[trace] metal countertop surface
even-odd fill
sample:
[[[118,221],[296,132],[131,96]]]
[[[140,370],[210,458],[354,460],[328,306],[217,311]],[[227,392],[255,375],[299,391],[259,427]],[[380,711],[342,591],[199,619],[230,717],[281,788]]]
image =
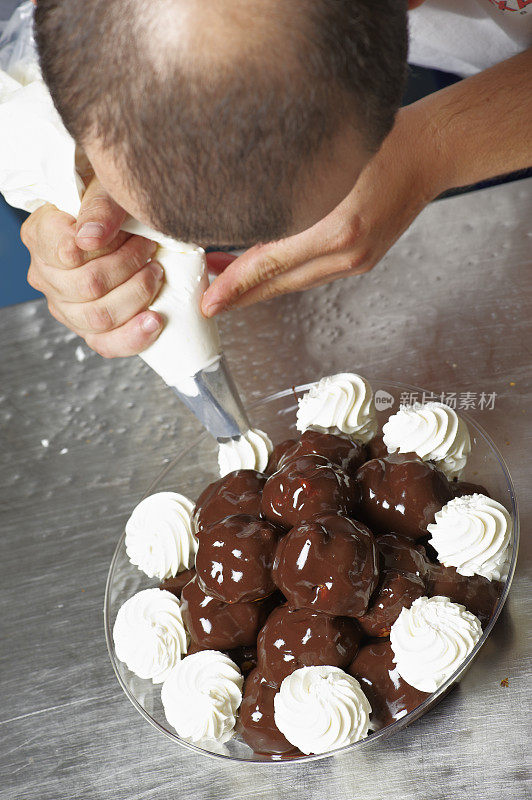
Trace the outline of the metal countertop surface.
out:
[[[102,615],[105,581],[112,553],[130,511],[165,464],[200,433],[199,425],[139,358],[105,362],[50,317],[42,301],[0,310],[0,574],[1,616],[0,799],[5,800],[155,800],[178,797],[182,800],[278,800],[297,797],[314,800],[499,798],[521,800],[531,791],[528,755],[530,652],[528,639],[532,462],[529,418],[532,350],[531,179],[440,201],[429,206],[373,272],[224,316],[221,326],[227,356],[246,401],[338,371],[357,370],[370,379],[397,380],[442,392],[496,394],[494,410],[470,410],[503,451],[516,486],[522,523],[521,555],[509,600],[487,644],[459,686],[433,710],[404,731],[357,754],[331,758],[306,765],[233,765],[198,757],[167,740],[141,718],[122,693],[107,657]]]

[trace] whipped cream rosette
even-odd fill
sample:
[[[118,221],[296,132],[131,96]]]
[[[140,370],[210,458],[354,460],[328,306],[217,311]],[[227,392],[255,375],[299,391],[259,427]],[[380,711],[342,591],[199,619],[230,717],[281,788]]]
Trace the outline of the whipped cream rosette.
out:
[[[316,384],[298,401],[297,428],[302,432],[310,428],[324,432],[340,432],[348,435],[365,444],[373,438],[377,430],[376,414],[372,388],[366,379],[359,375],[351,373],[340,373],[332,376],[324,377]]]
[[[183,495],[173,492],[159,492],[144,499],[135,508],[126,525],[125,548],[130,561],[148,576],[164,580],[174,576],[178,573],[193,566],[198,543],[193,531],[192,518],[194,503]]]
[[[174,595],[167,591],[154,588],[140,591],[124,603],[118,611],[113,630],[113,636],[117,657],[127,665],[129,669],[141,678],[151,679],[153,683],[162,683],[187,649],[188,637],[181,615],[180,603]]]
[[[452,408],[440,402],[427,402],[402,405],[397,413],[391,416],[383,427],[383,440],[389,453],[415,453],[424,461],[432,461],[450,479],[460,476],[471,450],[470,434],[465,423]]]
[[[415,600],[410,608],[403,608],[398,618],[391,627],[390,641],[399,674],[409,684],[420,691],[430,693],[436,691],[455,671],[471,652],[482,635],[482,628],[479,620],[462,605],[452,602],[448,597],[436,596],[430,598],[424,597]]]
[[[328,752],[353,743],[367,736],[371,707],[357,680],[336,666],[311,666],[297,669],[283,680],[274,700],[274,713],[275,723],[288,741],[306,754]]]
[[[230,439],[219,444],[218,460],[220,475],[222,477],[231,472],[241,469],[251,469],[261,472],[265,471],[274,446],[268,435],[260,429],[252,428],[237,439]]]
[[[220,651],[206,650],[188,656],[178,663],[170,673],[162,686],[161,697],[167,720],[182,738],[198,743],[207,740],[226,741],[233,736],[237,712],[242,699],[243,678],[237,665],[226,655]]]
[[[506,508],[497,501],[482,494],[477,493],[456,498],[447,503],[435,516],[435,522],[426,526],[432,538],[428,541],[438,553],[438,559],[445,567],[454,567],[458,573],[465,576],[480,575],[490,580],[503,580],[507,577],[509,562],[509,548],[512,531],[512,520]]]

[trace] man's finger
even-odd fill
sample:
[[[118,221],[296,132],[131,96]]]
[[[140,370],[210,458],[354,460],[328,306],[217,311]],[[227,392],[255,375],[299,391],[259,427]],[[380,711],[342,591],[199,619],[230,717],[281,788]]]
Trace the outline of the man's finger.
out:
[[[257,286],[316,258],[316,253],[323,257],[343,249],[351,242],[343,228],[344,216],[343,202],[327,216],[305,231],[269,244],[256,246],[247,251],[226,268],[216,279],[206,291],[202,300],[202,312],[207,317],[212,317],[227,307],[234,305],[238,298]]]
[[[82,331],[84,336],[91,333],[105,333],[119,327],[148,307],[160,290],[164,277],[164,271],[159,263],[152,261],[125,282],[101,298],[93,301],[82,303],[62,302],[60,311],[69,319],[68,326],[78,331]]]
[[[83,303],[101,298],[128,280],[137,272],[154,256],[157,246],[154,242],[138,236],[130,236],[118,250],[93,259],[74,270],[61,270],[43,265],[41,269],[42,276],[55,293],[73,303]]]
[[[320,286],[331,282],[337,279],[366,272],[374,266],[371,257],[367,257],[364,252],[348,255],[340,254],[319,258],[297,267],[253,288],[241,296],[232,306],[236,308],[246,307],[261,301],[266,301],[280,295]]]
[[[125,211],[116,203],[101,185],[95,176],[89,184],[83,197],[76,225],[76,243],[83,251],[95,251],[105,247],[116,237],[127,215]]]
[[[160,315],[155,312],[149,310],[139,314],[121,326],[107,333],[95,334],[90,334],[85,337],[88,346],[104,357],[108,358],[132,356],[143,351],[157,339],[163,327],[163,321]]]

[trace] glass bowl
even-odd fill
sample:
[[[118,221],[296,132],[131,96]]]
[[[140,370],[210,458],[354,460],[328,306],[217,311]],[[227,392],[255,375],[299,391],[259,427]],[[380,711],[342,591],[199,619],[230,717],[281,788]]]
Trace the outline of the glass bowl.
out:
[[[166,721],[161,700],[161,686],[136,677],[116,656],[112,634],[116,614],[123,603],[138,591],[158,585],[129,562],[125,548],[125,532],[121,536],[112,559],[106,586],[104,606],[104,620],[107,645],[111,661],[118,680],[127,697],[144,718],[171,740],[195,752],[226,760],[268,763],[290,763],[320,759],[367,746],[406,727],[433,707],[465,673],[489,636],[506,600],[514,573],[518,549],[519,527],[517,504],[513,484],[503,457],[486,432],[466,414],[459,411],[466,421],[471,435],[472,450],[462,479],[485,485],[492,497],[504,504],[511,513],[513,524],[512,557],[508,576],[493,615],[473,651],[448,680],[415,709],[390,725],[353,744],[329,753],[297,757],[280,761],[256,755],[242,740],[235,738],[224,744],[204,746],[195,745],[181,739]],[[216,442],[205,432],[189,447],[180,453],[162,472],[148,489],[145,496],[156,491],[174,490],[195,500],[207,484],[218,478]],[[314,384],[305,384],[271,395],[250,405],[248,409],[252,424],[267,431],[275,444],[296,434],[296,419],[297,399]],[[417,392],[417,398],[435,399],[430,393],[405,384],[373,381],[377,401],[379,423],[381,428],[388,416],[398,410],[401,397]]]

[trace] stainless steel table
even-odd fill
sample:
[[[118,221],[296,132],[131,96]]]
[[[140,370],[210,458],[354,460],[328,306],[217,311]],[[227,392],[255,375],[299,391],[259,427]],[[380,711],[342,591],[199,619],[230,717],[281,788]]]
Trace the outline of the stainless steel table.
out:
[[[530,415],[532,277],[530,266],[532,181],[523,181],[431,204],[374,272],[226,316],[221,324],[228,355],[246,399],[345,369],[449,392],[496,393],[495,409],[471,411],[501,447],[514,477],[521,505],[523,535],[520,562],[509,602],[489,642],[460,686],[434,710],[401,734],[357,755],[332,758],[311,765],[233,766],[194,756],[171,743],[145,723],[121,693],[106,654],[102,622],[104,585],[110,558],[129,511],[176,449],[196,437],[199,426],[139,358],[107,363],[55,322],[40,301],[0,311],[0,370],[1,688],[0,729],[2,738],[0,792],[1,800],[158,800],[164,798],[230,800],[304,798],[336,800],[494,798],[524,798],[529,790],[527,729],[527,623],[531,616],[526,578],[529,573],[532,475]]]

